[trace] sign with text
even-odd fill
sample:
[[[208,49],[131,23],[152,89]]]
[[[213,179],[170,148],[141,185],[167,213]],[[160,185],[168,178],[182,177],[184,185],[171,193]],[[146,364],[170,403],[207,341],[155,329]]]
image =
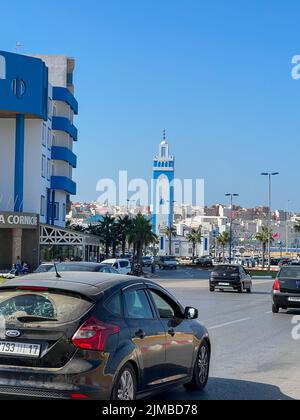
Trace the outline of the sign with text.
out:
[[[31,229],[37,229],[39,225],[39,216],[35,214],[27,213],[16,213],[4,212],[0,212],[0,229],[14,228]]]

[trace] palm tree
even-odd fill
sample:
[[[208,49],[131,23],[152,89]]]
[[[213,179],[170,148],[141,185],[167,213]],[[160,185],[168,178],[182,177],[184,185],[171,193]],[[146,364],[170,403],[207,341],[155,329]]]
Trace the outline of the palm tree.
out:
[[[171,225],[167,227],[163,230],[163,233],[168,237],[169,241],[169,254],[171,257],[172,253],[172,238],[176,238],[177,236],[177,230],[175,226],[173,225]]]
[[[218,236],[217,240],[218,246],[219,244],[222,248],[223,260],[224,263],[225,261],[225,248],[228,243],[230,243],[230,236],[229,232],[224,232]]]
[[[254,239],[262,244],[263,262],[263,269],[265,266],[265,257],[267,249],[267,246],[269,242],[269,238],[273,243],[274,239],[272,235],[272,231],[268,228],[270,227],[264,225],[262,228],[261,232],[258,232],[254,237]]]
[[[294,227],[294,229],[296,233],[300,233],[300,219],[296,219],[296,223]]]
[[[187,238],[188,242],[192,243],[193,251],[193,264],[195,260],[196,247],[197,245],[202,243],[202,226],[201,226],[197,229],[192,229],[188,235],[187,234]]]
[[[126,246],[127,240],[131,232],[132,228],[133,225],[132,220],[128,215],[126,215],[122,217],[119,217],[116,223],[118,231],[119,231],[119,239],[121,244],[122,250],[122,256],[124,257],[126,250]]]
[[[157,240],[157,235],[153,234],[151,222],[147,219],[141,214],[139,214],[132,220],[132,229],[129,235],[129,242],[134,244],[134,254],[136,254],[136,260],[138,264],[142,265],[142,256],[143,250],[145,245],[150,244]]]
[[[99,234],[102,238],[105,245],[105,251],[106,259],[109,257],[110,249],[113,243],[113,236],[115,232],[114,231],[115,218],[110,215],[106,215],[103,219],[99,224],[98,226],[99,232]]]

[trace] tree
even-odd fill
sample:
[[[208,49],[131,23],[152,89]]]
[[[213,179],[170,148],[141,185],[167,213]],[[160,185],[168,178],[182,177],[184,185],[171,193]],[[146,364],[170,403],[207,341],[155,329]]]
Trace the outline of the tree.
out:
[[[294,227],[295,232],[300,234],[300,219],[296,219],[296,223]]]
[[[163,230],[163,233],[168,237],[169,241],[169,254],[171,257],[172,253],[172,239],[177,237],[177,230],[175,226],[171,225],[167,227]]]
[[[197,245],[202,243],[202,226],[201,226],[197,229],[192,229],[190,233],[187,236],[187,238],[188,242],[192,243],[193,251],[193,264],[195,260],[196,247]]]
[[[129,236],[131,232],[133,226],[132,219],[127,215],[118,218],[116,223],[119,234],[119,239],[121,244],[122,250],[122,256],[124,257],[126,250],[126,244]]]
[[[224,232],[218,236],[217,240],[218,246],[219,244],[222,248],[223,260],[224,263],[225,261],[225,249],[226,245],[230,243],[230,236],[229,232]]]
[[[114,238],[115,231],[114,230],[115,219],[114,217],[110,215],[106,215],[103,219],[98,225],[99,235],[102,239],[104,244],[105,244],[105,251],[106,259],[109,258],[110,251],[110,247],[112,246]]]
[[[147,219],[141,214],[139,214],[132,220],[132,227],[131,231],[129,235],[129,242],[134,245],[134,252],[136,259],[137,263],[142,266],[142,257],[144,246],[152,243],[158,240],[157,235],[153,234],[151,222]]]
[[[264,225],[262,228],[261,232],[258,232],[254,237],[254,239],[262,244],[263,264],[263,268],[265,268],[265,257],[267,249],[267,246],[270,238],[271,242],[275,242],[274,241],[272,234],[272,231],[270,231],[269,227]]]

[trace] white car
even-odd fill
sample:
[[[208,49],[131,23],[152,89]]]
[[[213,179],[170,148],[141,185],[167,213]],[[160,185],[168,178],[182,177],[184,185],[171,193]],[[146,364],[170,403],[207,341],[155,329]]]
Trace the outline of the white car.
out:
[[[125,259],[109,259],[104,261],[103,260],[102,264],[111,266],[117,270],[119,274],[128,275],[131,271],[131,264],[129,260]]]

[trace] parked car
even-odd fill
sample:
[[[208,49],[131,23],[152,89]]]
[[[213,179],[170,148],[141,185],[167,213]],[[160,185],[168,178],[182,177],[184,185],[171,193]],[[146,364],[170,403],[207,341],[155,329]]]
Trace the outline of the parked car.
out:
[[[300,266],[300,260],[293,260],[289,262],[288,265],[289,266]]]
[[[35,271],[35,273],[45,273],[49,271],[54,267],[54,263],[42,263]]]
[[[110,266],[117,270],[118,273],[126,275],[130,273],[132,269],[130,261],[127,259],[109,259],[104,261],[103,260],[102,264]]]
[[[276,279],[273,286],[273,302],[272,309],[273,313],[277,314],[281,309],[286,310],[289,308],[300,308],[300,266],[283,266],[280,270]]]
[[[213,259],[209,256],[203,256],[205,257],[197,258],[195,263],[201,267],[205,268],[209,268],[213,267]]]
[[[51,272],[55,272],[56,270],[60,273],[61,272],[98,272],[114,274],[119,274],[117,270],[111,266],[103,263],[99,263],[79,262],[62,262],[64,263],[60,263],[56,264],[56,268],[55,270],[55,268],[54,263],[49,271]]]
[[[171,256],[163,256],[159,258],[159,260],[158,264],[160,269],[173,269],[177,270],[178,264],[177,260],[175,257]]]
[[[151,267],[153,263],[153,258],[149,256],[144,256],[142,260],[143,266],[144,267]]]
[[[289,264],[291,260],[292,259],[286,258],[282,258],[278,264],[279,267],[281,267]]]
[[[211,293],[217,289],[222,290],[228,289],[232,289],[238,291],[239,293],[243,293],[243,291],[247,291],[247,293],[251,293],[253,284],[252,283],[252,279],[248,271],[247,271],[240,265],[220,265],[215,267],[211,274],[209,284]]]
[[[72,272],[63,272],[62,281],[58,282],[55,272],[30,275],[25,279],[14,280],[0,287],[0,314],[9,322],[5,337],[0,339],[0,394],[13,397],[53,398],[57,399],[134,400],[139,397],[147,397],[184,384],[188,389],[203,390],[208,382],[211,350],[210,340],[207,330],[197,321],[198,313],[197,309],[190,307],[185,308],[163,288],[153,282],[124,276],[112,276],[100,273]]]

